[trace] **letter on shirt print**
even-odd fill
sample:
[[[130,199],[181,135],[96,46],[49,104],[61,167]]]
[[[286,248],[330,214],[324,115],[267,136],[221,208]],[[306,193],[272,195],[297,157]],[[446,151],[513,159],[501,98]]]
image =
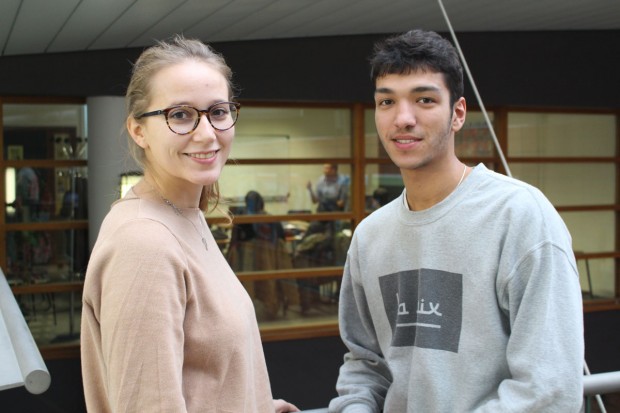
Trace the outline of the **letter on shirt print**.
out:
[[[404,302],[402,303],[401,304],[399,298],[398,293],[396,294],[398,305],[398,315],[408,315],[409,313],[406,309],[406,305]]]
[[[462,319],[462,275],[439,270],[425,269],[419,269],[395,273],[380,277],[379,281],[384,302],[385,311],[392,328],[392,345],[398,347],[414,346],[418,347],[458,352]],[[407,308],[414,308],[415,312],[409,312]]]

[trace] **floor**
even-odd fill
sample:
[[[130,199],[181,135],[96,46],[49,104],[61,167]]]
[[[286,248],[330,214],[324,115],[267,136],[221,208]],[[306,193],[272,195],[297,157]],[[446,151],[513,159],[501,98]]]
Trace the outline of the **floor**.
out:
[[[620,392],[616,393],[613,393],[601,396],[603,402],[606,413],[620,413]],[[589,413],[602,413],[602,411],[599,407],[597,402],[595,398],[591,398],[590,403],[591,410],[590,408]],[[588,410],[585,411],[588,413]]]

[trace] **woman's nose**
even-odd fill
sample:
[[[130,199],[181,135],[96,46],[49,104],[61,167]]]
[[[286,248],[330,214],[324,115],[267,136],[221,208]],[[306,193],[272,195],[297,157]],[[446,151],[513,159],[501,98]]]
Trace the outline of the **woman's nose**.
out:
[[[194,136],[197,137],[204,136],[211,139],[215,139],[216,134],[216,130],[210,122],[206,113],[201,113],[200,115],[199,122],[194,132]]]

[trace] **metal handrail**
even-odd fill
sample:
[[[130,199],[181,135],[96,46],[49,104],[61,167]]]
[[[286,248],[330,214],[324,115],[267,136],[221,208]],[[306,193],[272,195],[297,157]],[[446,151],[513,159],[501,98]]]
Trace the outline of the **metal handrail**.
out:
[[[584,390],[584,396],[591,396],[599,394],[605,394],[620,391],[620,371],[616,371],[614,372],[609,372],[592,374],[584,376],[583,380]]]
[[[616,392],[620,391],[620,371],[615,371],[613,372],[609,372],[590,374],[583,377],[584,396],[591,396]],[[328,408],[318,408],[320,409],[303,410],[301,413],[328,413]]]

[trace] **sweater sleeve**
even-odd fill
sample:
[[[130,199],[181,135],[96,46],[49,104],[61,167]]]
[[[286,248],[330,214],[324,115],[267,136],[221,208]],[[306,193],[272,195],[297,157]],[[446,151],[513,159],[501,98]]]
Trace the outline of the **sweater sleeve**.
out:
[[[499,299],[500,305],[509,315],[511,333],[507,348],[507,361],[512,377],[501,382],[498,391],[498,398],[491,400],[476,411],[480,413],[487,412],[579,412],[583,401],[582,372],[584,352],[582,307],[579,280],[573,258],[566,249],[550,242],[544,242],[532,248],[518,264],[500,288]]]
[[[172,411],[177,412],[186,411],[182,388],[183,348],[184,344],[183,322],[187,298],[184,278],[187,266],[184,253],[176,238],[160,223],[147,220],[136,220],[119,229],[114,238],[114,245],[108,245],[97,265],[101,265],[102,291],[100,318],[103,360],[107,370],[108,402],[113,412],[145,411],[154,412]]]
[[[336,387],[339,395],[330,402],[329,413],[369,413],[382,411],[387,392],[392,382],[391,373],[379,345],[363,287],[359,281],[359,270],[354,251],[355,242],[354,240],[345,264],[340,296],[339,313],[340,334],[349,351],[344,357],[344,362],[340,369]]]

